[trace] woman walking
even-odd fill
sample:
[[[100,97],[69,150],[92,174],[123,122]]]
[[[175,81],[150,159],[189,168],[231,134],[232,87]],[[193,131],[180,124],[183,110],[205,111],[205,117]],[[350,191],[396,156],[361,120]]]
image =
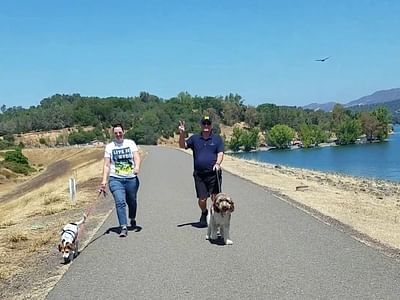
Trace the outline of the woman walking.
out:
[[[139,184],[138,174],[139,174],[141,160],[136,143],[132,140],[124,138],[124,130],[122,124],[115,124],[112,129],[115,138],[112,142],[106,145],[105,149],[103,171],[103,175],[100,190],[105,192],[108,181],[109,189],[113,196],[115,203],[117,215],[120,227],[120,237],[126,237],[128,233],[127,227],[128,223],[126,212],[126,206],[128,206],[128,213],[131,227],[136,227],[137,195]]]

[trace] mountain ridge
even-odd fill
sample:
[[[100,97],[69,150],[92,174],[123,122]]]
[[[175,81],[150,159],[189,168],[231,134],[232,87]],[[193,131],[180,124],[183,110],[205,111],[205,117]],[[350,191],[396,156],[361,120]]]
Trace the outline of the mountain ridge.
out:
[[[391,88],[393,89],[381,90],[377,91],[371,94],[349,102],[344,104],[336,102],[318,103],[312,103],[301,107],[305,109],[320,110],[327,111],[327,112],[332,111],[335,104],[340,104],[347,108],[356,106],[360,106],[376,104],[389,102],[394,101],[400,99],[400,88]]]

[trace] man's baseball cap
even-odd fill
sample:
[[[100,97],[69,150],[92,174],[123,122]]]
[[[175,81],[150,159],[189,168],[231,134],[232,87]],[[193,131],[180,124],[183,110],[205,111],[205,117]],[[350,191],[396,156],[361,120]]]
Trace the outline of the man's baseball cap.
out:
[[[208,116],[203,116],[201,120],[201,123],[210,123],[211,125],[212,121],[211,118]]]

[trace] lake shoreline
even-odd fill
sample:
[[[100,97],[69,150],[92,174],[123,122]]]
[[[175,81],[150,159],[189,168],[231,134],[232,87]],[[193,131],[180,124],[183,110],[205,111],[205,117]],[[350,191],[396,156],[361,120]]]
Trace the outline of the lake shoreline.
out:
[[[256,149],[255,149],[248,151],[241,150],[237,151],[227,150],[226,149],[225,154],[229,154],[248,153],[262,152],[269,151],[293,150],[302,149],[316,149],[328,147],[336,147],[340,146],[333,142],[329,143],[322,143],[317,146],[308,148],[306,148],[299,146],[293,146],[287,149],[278,149],[275,147],[259,147]]]
[[[393,134],[389,141],[380,143],[357,144],[344,146],[322,145],[322,147],[293,149],[284,150],[275,150],[244,152],[238,152],[234,153],[226,151],[227,155],[238,158],[281,166],[284,166],[325,172],[347,176],[358,177],[359,179],[372,180],[385,180],[395,183],[400,181],[400,170],[398,166],[400,162],[398,154],[398,150],[400,146],[400,135]]]

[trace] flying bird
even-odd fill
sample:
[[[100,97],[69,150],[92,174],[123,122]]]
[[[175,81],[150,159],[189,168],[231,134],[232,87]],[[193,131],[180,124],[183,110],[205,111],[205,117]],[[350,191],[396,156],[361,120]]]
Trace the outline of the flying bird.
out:
[[[314,61],[318,61],[323,62],[330,58],[332,56],[328,56],[328,57],[321,59],[317,59]]]

